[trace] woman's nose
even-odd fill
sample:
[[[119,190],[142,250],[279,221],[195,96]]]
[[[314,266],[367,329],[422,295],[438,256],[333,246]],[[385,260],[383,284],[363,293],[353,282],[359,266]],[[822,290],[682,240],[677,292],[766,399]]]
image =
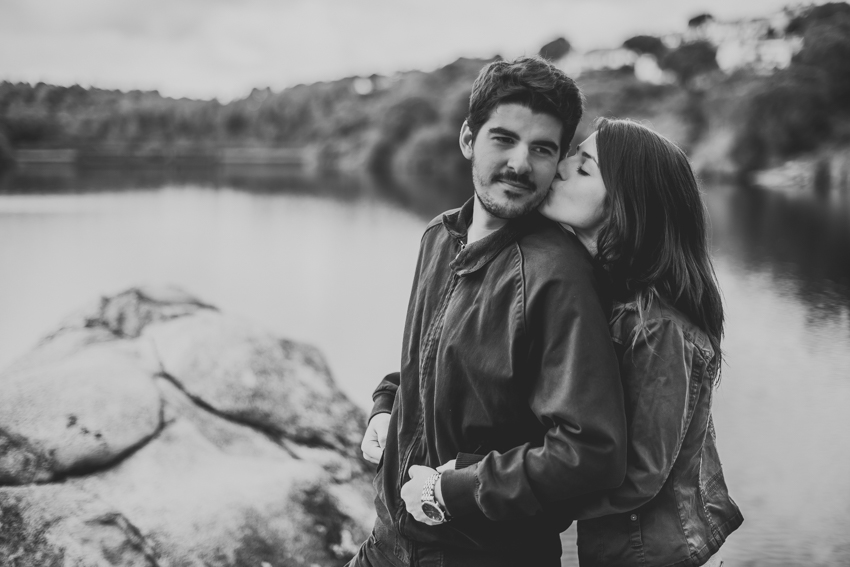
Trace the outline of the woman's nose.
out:
[[[572,156],[568,156],[570,157],[565,157],[559,162],[557,170],[557,177],[562,180],[566,180],[569,176],[571,169],[570,165],[573,160]]]

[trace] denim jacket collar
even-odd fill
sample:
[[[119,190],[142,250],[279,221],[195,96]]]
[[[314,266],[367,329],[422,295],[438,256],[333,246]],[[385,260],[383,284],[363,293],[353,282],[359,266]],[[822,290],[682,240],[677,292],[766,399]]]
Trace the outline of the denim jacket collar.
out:
[[[510,219],[503,227],[481,239],[465,247],[450,264],[451,269],[459,275],[464,275],[472,273],[483,267],[499,254],[506,246],[515,241],[531,227],[536,223],[547,222],[536,210],[521,217]],[[468,200],[461,208],[445,213],[442,218],[442,225],[452,237],[460,242],[464,242],[467,236],[468,229],[472,221],[474,197]]]

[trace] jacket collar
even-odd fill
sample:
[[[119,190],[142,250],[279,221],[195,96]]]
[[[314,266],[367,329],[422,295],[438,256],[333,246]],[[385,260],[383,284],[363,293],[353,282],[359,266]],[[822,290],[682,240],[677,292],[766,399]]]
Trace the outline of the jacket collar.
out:
[[[475,242],[465,247],[450,264],[450,268],[459,275],[465,275],[476,271],[485,266],[507,246],[534,227],[545,221],[536,210],[521,217],[509,220],[502,228]],[[465,242],[473,214],[473,196],[461,208],[445,213],[442,217],[442,224],[449,234],[459,242]]]

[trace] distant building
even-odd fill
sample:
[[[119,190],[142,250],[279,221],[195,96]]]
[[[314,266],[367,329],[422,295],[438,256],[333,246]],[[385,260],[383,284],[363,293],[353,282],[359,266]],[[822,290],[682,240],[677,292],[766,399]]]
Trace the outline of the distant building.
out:
[[[747,67],[759,71],[767,72],[788,67],[793,57],[802,47],[802,38],[795,37],[784,39],[776,39],[741,41],[731,41],[719,45],[716,58],[719,67],[725,72],[730,72],[737,69]]]
[[[639,54],[629,49],[622,48],[602,49],[594,50],[584,53],[572,52],[555,62],[556,66],[572,77],[579,77],[583,72],[607,69],[619,69],[625,67],[633,67],[636,78],[641,81],[653,84],[669,84],[675,82],[675,76],[671,73],[660,68],[655,57],[649,54]]]
[[[673,84],[676,80],[675,75],[669,71],[661,69],[655,57],[649,54],[642,54],[636,60],[634,66],[634,73],[636,78],[643,82],[653,84]]]
[[[360,95],[363,96],[367,95],[371,93],[375,90],[375,85],[370,77],[355,77],[352,82],[352,87],[355,92]]]
[[[634,65],[639,56],[633,51],[623,48],[599,49],[583,53],[572,51],[564,57],[554,63],[570,76],[577,76],[586,71],[606,69],[616,69]]]
[[[385,90],[391,86],[398,78],[398,76],[390,77],[374,74],[368,77],[355,77],[352,79],[351,86],[355,93],[361,96],[365,96],[381,90]]]
[[[785,30],[790,22],[798,13],[800,9],[796,8],[792,9],[787,8],[770,16],[734,21],[718,21],[710,17],[701,18],[687,29],[684,33],[667,35],[661,39],[668,47],[675,48],[684,43],[699,41],[707,41],[717,47],[717,63],[721,70],[728,72],[743,68],[749,68],[757,72],[769,72],[789,66],[792,58],[802,47],[802,38],[785,35]]]
[[[788,8],[767,17],[732,21],[717,21],[707,13],[692,19],[686,32],[661,36],[661,41],[669,49],[675,49],[686,43],[705,41],[717,48],[716,58],[719,68],[726,73],[743,68],[766,73],[789,66],[793,57],[803,46],[802,38],[795,36],[785,36],[785,30],[792,19],[802,11],[802,7]],[[633,67],[636,78],[641,81],[654,84],[667,84],[675,82],[675,76],[670,72],[660,68],[657,58],[647,53],[640,54],[625,47],[611,49],[599,49],[581,53],[573,49],[554,63],[568,74],[576,77],[587,71]]]

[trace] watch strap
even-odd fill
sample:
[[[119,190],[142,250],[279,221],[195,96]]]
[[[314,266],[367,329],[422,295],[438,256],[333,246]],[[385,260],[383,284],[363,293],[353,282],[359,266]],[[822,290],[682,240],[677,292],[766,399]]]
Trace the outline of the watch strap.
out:
[[[444,521],[450,520],[451,518],[446,508],[440,503],[436,497],[436,486],[442,476],[442,472],[435,472],[430,475],[423,486],[421,501],[424,503],[429,503],[435,506],[443,513]]]

